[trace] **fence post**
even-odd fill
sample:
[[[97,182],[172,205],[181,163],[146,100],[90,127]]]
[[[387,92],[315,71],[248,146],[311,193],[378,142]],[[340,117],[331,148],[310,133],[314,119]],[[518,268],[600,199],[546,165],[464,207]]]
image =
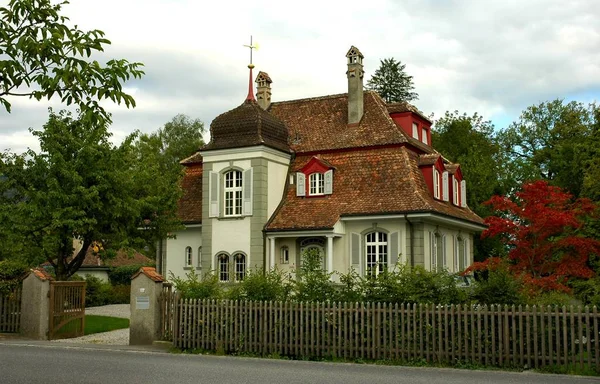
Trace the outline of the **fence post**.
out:
[[[41,269],[32,269],[29,275],[24,279],[23,284],[21,300],[21,334],[28,338],[43,340],[48,340],[49,332],[49,298],[50,282],[52,278],[48,273]]]
[[[156,341],[160,340],[161,332],[161,320],[160,299],[164,278],[152,267],[142,267],[132,278],[130,298],[131,308],[130,331],[129,345],[149,345]]]

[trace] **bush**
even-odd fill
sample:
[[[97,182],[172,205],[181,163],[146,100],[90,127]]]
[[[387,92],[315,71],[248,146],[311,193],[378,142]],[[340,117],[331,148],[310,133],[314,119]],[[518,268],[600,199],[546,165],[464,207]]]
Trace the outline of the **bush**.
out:
[[[140,268],[148,265],[141,265],[136,265],[116,267],[110,269],[108,273],[108,277],[110,282],[115,286],[120,285],[131,285],[131,277],[140,270]]]
[[[326,272],[323,268],[323,261],[319,251],[316,249],[309,249],[303,255],[302,264],[297,272],[297,279],[293,281],[293,298],[298,301],[315,302],[321,302],[336,299],[336,290],[334,285],[330,280],[332,273]]]
[[[0,262],[0,294],[9,293],[13,291],[20,283],[22,279],[26,274],[29,269],[27,265],[19,261],[13,260],[4,260]]]
[[[115,304],[128,304],[130,301],[130,285],[118,285],[114,286],[107,282],[105,282],[96,277],[87,274],[85,279],[86,283],[86,307],[91,307]],[[71,280],[78,280],[82,278],[75,277]]]
[[[191,299],[217,299],[223,297],[223,290],[217,276],[213,274],[207,274],[201,280],[193,269],[186,275],[186,279],[175,277],[172,272],[170,273],[173,284],[176,290],[180,293],[182,298]]]
[[[473,291],[473,297],[479,304],[496,304],[517,305],[525,303],[525,298],[521,292],[523,286],[521,282],[510,274],[508,270],[505,266],[500,266],[496,269],[488,269],[486,280],[481,278],[476,284]]]
[[[243,281],[232,286],[227,293],[227,297],[232,300],[274,301],[285,301],[289,297],[291,288],[288,278],[280,271],[276,269],[265,273],[261,268],[248,273]]]

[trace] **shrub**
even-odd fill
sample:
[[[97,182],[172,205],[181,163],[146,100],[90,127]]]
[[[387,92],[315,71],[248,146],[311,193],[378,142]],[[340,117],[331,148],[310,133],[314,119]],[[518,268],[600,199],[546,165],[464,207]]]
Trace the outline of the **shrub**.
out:
[[[148,265],[139,264],[141,265],[135,265],[116,267],[111,268],[108,273],[109,280],[114,286],[119,285],[131,285],[131,277],[140,270],[140,268]]]
[[[130,285],[120,285],[112,286],[109,282],[105,282],[94,276],[86,275],[85,279],[86,283],[86,307],[91,307],[115,304],[128,304],[130,301]],[[73,276],[71,280],[84,280],[77,276]]]
[[[525,298],[521,292],[522,286],[521,282],[516,278],[512,276],[506,267],[502,266],[497,266],[499,267],[487,270],[487,278],[483,279],[480,275],[480,279],[476,284],[473,291],[473,299],[482,304],[497,304],[516,305],[525,303]]]
[[[227,293],[227,297],[232,300],[276,301],[286,301],[290,293],[291,287],[287,277],[280,271],[276,269],[265,273],[263,269],[257,269],[249,272],[243,281],[232,286]]]
[[[4,260],[0,262],[0,294],[12,292],[20,283],[22,279],[26,274],[28,270],[28,266],[20,261],[12,260]]]
[[[218,280],[217,276],[213,274],[207,274],[200,279],[193,269],[186,275],[185,279],[177,277],[171,272],[171,280],[176,290],[180,293],[182,298],[191,299],[207,299],[211,298],[216,299],[221,298],[223,295],[222,287]]]
[[[308,249],[303,255],[302,264],[297,272],[297,279],[293,281],[293,298],[298,301],[315,302],[321,302],[336,299],[336,290],[334,285],[330,280],[332,274],[325,271],[323,267],[323,260],[320,253],[317,249]]]

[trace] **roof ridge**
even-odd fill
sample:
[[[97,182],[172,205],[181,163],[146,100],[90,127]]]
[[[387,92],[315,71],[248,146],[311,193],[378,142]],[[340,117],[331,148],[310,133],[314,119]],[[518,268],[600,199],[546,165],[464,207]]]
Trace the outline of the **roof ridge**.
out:
[[[303,102],[312,101],[327,100],[325,99],[339,98],[345,96],[347,96],[347,93],[339,93],[341,94],[337,94],[321,96],[311,97],[299,99],[285,100],[271,103],[271,106],[276,105],[287,104]]]

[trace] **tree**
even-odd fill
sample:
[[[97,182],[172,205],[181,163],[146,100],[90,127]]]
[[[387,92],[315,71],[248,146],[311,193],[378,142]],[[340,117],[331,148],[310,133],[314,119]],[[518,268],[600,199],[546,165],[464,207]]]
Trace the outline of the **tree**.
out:
[[[128,107],[135,107],[135,99],[123,91],[122,83],[131,78],[140,78],[143,74],[140,63],[131,63],[123,59],[111,59],[103,66],[97,60],[90,61],[93,52],[100,52],[111,42],[104,38],[104,31],[94,30],[85,32],[73,27],[65,26],[69,19],[61,14],[62,6],[69,3],[65,1],[53,5],[50,0],[11,0],[6,7],[0,7],[0,89],[0,102],[9,113],[12,109],[8,97],[27,97],[39,100],[57,95],[67,105],[75,104],[84,115],[95,123],[110,122],[110,115],[98,104],[101,99],[109,99],[119,104],[123,102]]]
[[[590,144],[591,131],[594,118],[594,106],[586,106],[581,103],[573,101],[565,104],[561,99],[529,106],[521,115],[518,121],[513,123],[498,135],[501,140],[501,144],[512,161],[512,171],[517,179],[522,182],[542,179],[567,190],[578,197],[582,192],[585,175],[584,168],[590,161],[588,148]]]
[[[573,200],[573,195],[543,181],[537,181],[524,184],[521,190],[515,193],[514,199],[494,195],[488,202],[498,215],[486,218],[486,222],[489,226],[482,236],[500,237],[509,248],[508,257],[510,272],[524,281],[528,287],[534,290],[556,290],[569,291],[567,284],[572,278],[589,278],[594,274],[589,265],[589,256],[600,253],[600,241],[581,235],[586,217],[593,213],[596,207],[589,199],[581,199]],[[470,270],[485,269],[489,263],[500,264],[494,257],[483,262],[474,264]]]
[[[414,92],[413,77],[408,75],[405,71],[406,64],[402,64],[401,61],[397,61],[393,58],[380,60],[380,66],[373,75],[367,82],[367,88],[371,90],[377,91],[384,100],[389,103],[394,102],[407,101],[418,100],[418,94]]]
[[[6,210],[0,226],[14,233],[19,237],[25,251],[38,262],[46,260],[54,267],[58,280],[65,280],[76,272],[82,264],[89,246],[96,242],[100,243],[99,248],[109,250],[134,245],[144,218],[140,216],[140,202],[133,192],[135,185],[129,173],[134,160],[130,139],[116,147],[109,142],[110,135],[105,124],[92,124],[89,119],[75,118],[69,113],[63,111],[58,114],[52,113],[42,131],[31,131],[39,139],[41,150],[38,154],[31,149],[22,155],[3,153],[0,159],[0,174],[5,175],[7,181],[5,187],[13,191],[12,198],[0,197]],[[80,241],[83,247],[74,255],[74,241]]]

